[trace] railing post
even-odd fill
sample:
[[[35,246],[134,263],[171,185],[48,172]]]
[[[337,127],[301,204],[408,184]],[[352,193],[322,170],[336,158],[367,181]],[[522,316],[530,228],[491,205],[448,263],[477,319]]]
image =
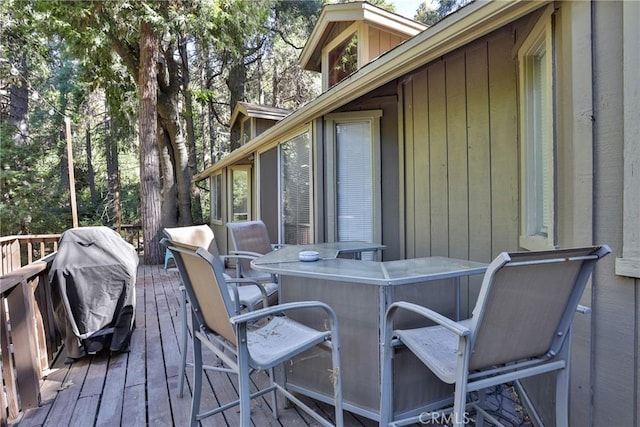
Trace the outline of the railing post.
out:
[[[8,323],[4,321],[7,315],[5,308],[5,303],[4,298],[0,300],[0,315],[3,320],[0,332],[0,351],[2,354],[2,379],[4,383],[6,393],[0,393],[0,400],[2,411],[2,415],[0,419],[3,426],[7,425],[7,418],[3,408],[8,407],[8,418],[15,419],[19,414],[20,410],[18,400],[18,392],[16,388],[16,382],[14,372],[14,366],[10,349],[9,336],[10,332],[8,327]]]
[[[35,315],[35,303],[31,287],[27,280],[23,280],[20,285],[16,286],[6,297],[10,309],[9,313],[12,329],[11,333],[14,353],[21,356],[15,358],[15,363],[22,410],[39,406],[40,400],[40,370],[39,349],[37,343],[37,331],[33,320]]]

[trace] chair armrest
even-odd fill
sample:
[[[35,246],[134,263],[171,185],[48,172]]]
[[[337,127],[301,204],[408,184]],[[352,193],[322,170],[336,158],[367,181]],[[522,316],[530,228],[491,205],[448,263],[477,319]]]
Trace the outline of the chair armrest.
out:
[[[412,303],[401,301],[392,304],[387,311],[386,318],[387,316],[387,321],[394,315],[397,310],[402,309],[413,312],[434,322],[444,327],[459,336],[466,336],[470,334],[470,330],[466,327],[428,308]]]
[[[239,294],[237,288],[238,285],[243,286],[255,286],[259,288],[262,298],[262,303],[264,308],[268,307],[268,296],[263,284],[254,280],[245,278],[229,278],[224,280],[227,285],[231,285],[234,294],[234,298],[236,305],[236,312],[240,314],[240,303]]]
[[[244,258],[249,259],[253,259],[258,258],[264,255],[256,252],[246,251],[229,251],[229,255],[227,255],[227,257],[232,256],[240,257],[241,256]]]
[[[294,310],[314,308],[319,308],[325,311],[331,320],[331,325],[337,325],[337,317],[333,309],[327,304],[317,301],[303,301],[297,302],[285,303],[245,313],[230,317],[230,321],[233,325],[237,325],[257,320],[269,316],[283,313]]]
[[[258,257],[254,255],[250,255],[247,253],[232,253],[227,255],[221,256],[222,260],[249,260],[249,261],[253,260],[257,258]]]

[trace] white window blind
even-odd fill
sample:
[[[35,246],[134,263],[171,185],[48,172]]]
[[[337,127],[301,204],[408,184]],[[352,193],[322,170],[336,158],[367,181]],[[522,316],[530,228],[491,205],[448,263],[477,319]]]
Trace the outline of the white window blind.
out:
[[[369,121],[363,122],[340,123],[335,126],[336,156],[336,175],[337,233],[338,241],[349,241],[358,240],[370,242],[374,241],[373,194],[372,175],[371,126]]]
[[[311,243],[311,141],[309,132],[305,132],[280,145],[281,183],[281,208],[283,243],[288,244],[306,244]]]

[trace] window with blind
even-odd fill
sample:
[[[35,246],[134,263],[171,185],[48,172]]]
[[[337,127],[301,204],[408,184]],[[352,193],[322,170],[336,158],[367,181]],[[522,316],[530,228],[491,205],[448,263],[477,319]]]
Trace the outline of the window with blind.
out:
[[[381,110],[331,115],[326,118],[328,141],[327,189],[330,194],[327,201],[327,214],[329,231],[336,241],[363,241],[380,243],[381,227],[381,197],[380,192],[379,125]]]
[[[281,235],[280,243],[291,244],[305,244],[312,243],[312,220],[311,197],[312,193],[311,142],[311,132],[307,131],[279,145],[280,167]]]
[[[555,226],[555,188],[553,94],[553,61],[551,15],[550,9],[542,17],[524,42],[519,52],[519,73],[521,93],[520,116],[521,158],[521,195],[522,205],[520,247],[531,250],[552,248],[556,245]]]
[[[211,177],[211,217],[213,221],[220,222],[222,221],[222,174],[218,174]]]

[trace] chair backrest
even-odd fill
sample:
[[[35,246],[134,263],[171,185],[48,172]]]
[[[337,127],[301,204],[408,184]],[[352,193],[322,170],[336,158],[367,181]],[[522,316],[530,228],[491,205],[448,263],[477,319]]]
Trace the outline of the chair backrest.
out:
[[[471,321],[471,343],[473,347],[469,364],[470,371],[514,361],[538,357],[552,357],[558,353],[568,332],[581,297],[597,260],[609,253],[610,249],[606,246],[532,252],[501,253],[490,265],[485,275]]]
[[[235,332],[229,319],[235,310],[223,274],[224,268],[220,261],[203,248],[171,240],[165,238],[162,242],[173,254],[195,316],[200,324],[234,344],[237,344]]]
[[[219,259],[220,255],[215,239],[214,232],[207,224],[203,225],[199,225],[168,228],[164,228],[163,232],[168,239],[174,242],[178,242],[188,244],[192,246],[205,248],[215,257]]]
[[[232,241],[234,246],[237,251],[244,251],[253,252],[261,254],[265,254],[272,251],[272,248],[266,226],[262,221],[258,220],[254,221],[234,222],[227,223],[227,226],[230,231]]]
[[[255,221],[231,222],[226,224],[230,232],[232,242],[236,251],[243,252],[251,252],[259,254],[265,254],[271,252],[272,248],[266,225],[260,220]],[[251,276],[250,260],[241,260],[243,274],[246,276]]]

